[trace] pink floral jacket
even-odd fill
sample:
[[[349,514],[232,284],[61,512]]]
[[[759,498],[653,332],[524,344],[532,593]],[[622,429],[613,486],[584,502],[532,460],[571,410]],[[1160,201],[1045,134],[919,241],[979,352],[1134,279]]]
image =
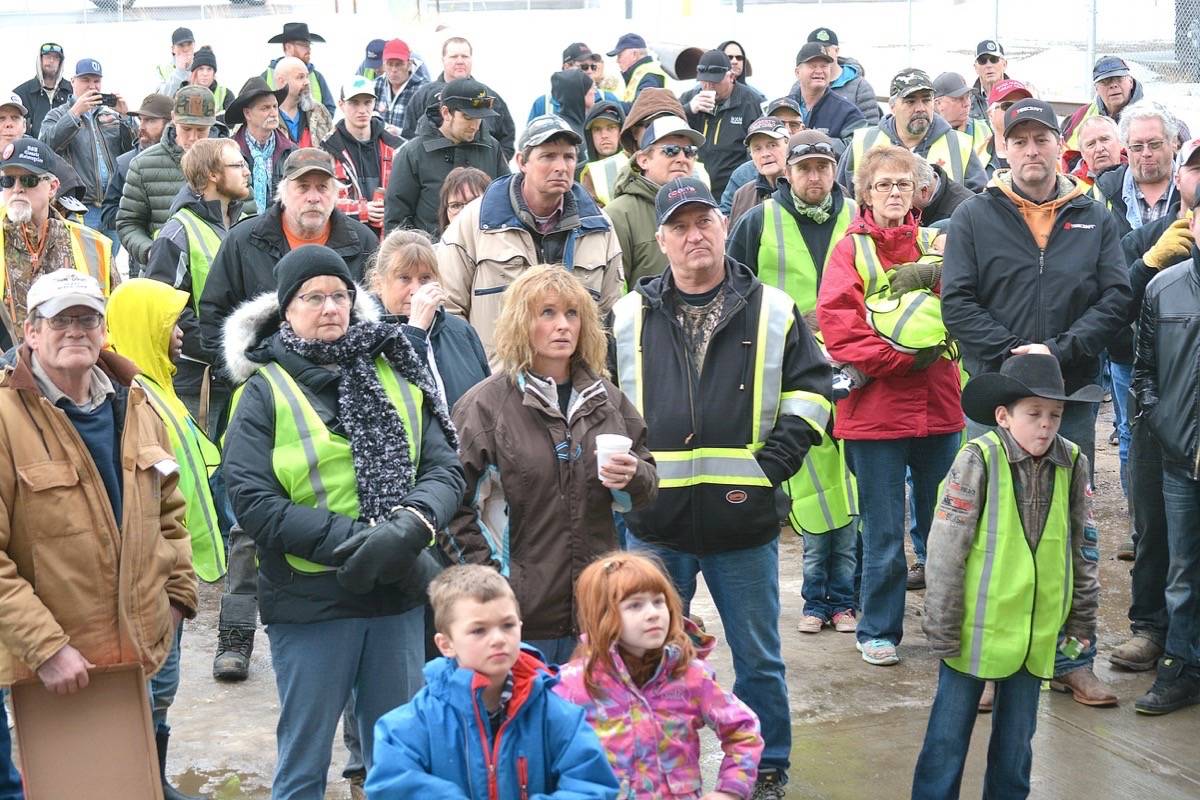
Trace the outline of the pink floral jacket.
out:
[[[560,680],[552,691],[582,707],[600,739],[622,788],[618,798],[634,800],[700,799],[702,792],[699,729],[707,725],[716,731],[725,753],[715,789],[743,798],[751,797],[763,746],[757,717],[742,701],[716,683],[714,672],[703,660],[715,647],[716,639],[688,623],[688,632],[696,643],[698,656],[680,679],[672,679],[668,674],[679,658],[679,648],[668,646],[657,672],[641,689],[633,683],[615,645],[611,652],[616,671],[596,675],[602,698],[593,700],[585,688],[583,659],[575,659],[561,669]]]

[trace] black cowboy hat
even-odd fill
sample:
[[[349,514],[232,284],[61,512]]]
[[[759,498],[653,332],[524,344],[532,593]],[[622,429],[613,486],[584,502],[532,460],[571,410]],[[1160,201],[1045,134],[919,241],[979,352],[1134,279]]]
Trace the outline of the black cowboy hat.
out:
[[[1067,396],[1061,369],[1057,360],[1053,355],[1037,354],[1011,356],[1003,364],[999,373],[987,373],[972,377],[962,391],[962,405],[967,417],[985,426],[995,426],[995,408],[1028,397],[1039,397],[1067,402],[1100,402],[1105,392],[1097,385],[1087,385]]]
[[[317,42],[324,43],[326,40],[318,34],[310,32],[307,23],[300,23],[290,22],[284,24],[282,32],[267,40],[267,43],[285,43],[291,41],[296,41]]]
[[[228,126],[245,123],[244,108],[258,98],[272,93],[281,104],[289,92],[287,85],[277,90],[272,90],[265,80],[259,76],[254,76],[247,80],[232,103],[226,111],[224,119]]]

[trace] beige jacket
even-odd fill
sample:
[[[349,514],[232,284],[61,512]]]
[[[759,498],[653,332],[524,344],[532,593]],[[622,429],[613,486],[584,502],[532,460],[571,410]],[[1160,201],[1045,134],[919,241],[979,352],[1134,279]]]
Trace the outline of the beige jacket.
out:
[[[554,230],[544,236],[532,235],[528,212],[519,209],[516,194],[519,176],[505,176],[491,183],[483,195],[464,208],[445,231],[439,253],[439,279],[446,292],[445,309],[473,325],[495,370],[493,339],[495,327],[502,308],[504,290],[530,266],[546,263],[567,265],[599,303],[602,318],[622,295],[624,283],[620,245],[609,219],[577,183],[565,197],[562,218]]]
[[[177,487],[179,473],[165,428],[140,388],[128,385],[138,369],[131,361],[103,351],[99,364],[118,389],[114,401],[124,410],[120,447],[123,479],[123,515],[118,527],[102,480],[86,446],[67,416],[42,394],[29,367],[28,346],[21,348],[17,364],[0,376],[0,498],[5,510],[0,516],[0,686],[30,677],[68,642],[95,666],[140,662],[148,675],[158,670],[173,644],[171,604],[190,617],[197,607],[197,584],[191,561],[190,537],[184,526],[184,499]]]

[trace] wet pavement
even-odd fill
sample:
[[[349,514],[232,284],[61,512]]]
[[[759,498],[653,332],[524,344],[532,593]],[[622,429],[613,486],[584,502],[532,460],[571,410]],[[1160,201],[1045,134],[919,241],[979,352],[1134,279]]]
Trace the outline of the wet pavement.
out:
[[[920,628],[921,592],[909,592],[901,663],[890,668],[866,665],[855,650],[853,635],[826,630],[814,636],[795,632],[801,615],[801,541],[788,531],[781,540],[782,629],[794,728],[790,797],[823,800],[907,798],[936,683],[937,662],[928,653]],[[1155,719],[1134,713],[1133,701],[1149,687],[1154,675],[1110,670],[1106,654],[1127,636],[1128,564],[1112,557],[1127,527],[1116,469],[1116,447],[1098,445],[1096,511],[1102,538],[1100,649],[1096,673],[1120,695],[1121,706],[1110,709],[1089,708],[1048,690],[1043,695],[1034,747],[1033,798],[1196,800],[1200,795],[1200,706]],[[184,635],[183,682],[169,719],[174,727],[168,769],[178,788],[219,800],[267,799],[275,752],[276,696],[265,633],[259,631],[250,679],[244,684],[218,684],[210,678],[219,589],[202,586],[202,611]],[[961,796],[980,797],[990,718],[978,717]],[[334,744],[328,798],[349,798],[349,787],[339,774],[346,754],[339,738]],[[692,608],[720,636],[720,619],[702,587]],[[729,649],[719,645],[711,661],[723,684],[733,685]],[[714,739],[706,735],[706,775],[714,775],[721,756]],[[1098,425],[1100,443],[1107,439],[1106,413]]]

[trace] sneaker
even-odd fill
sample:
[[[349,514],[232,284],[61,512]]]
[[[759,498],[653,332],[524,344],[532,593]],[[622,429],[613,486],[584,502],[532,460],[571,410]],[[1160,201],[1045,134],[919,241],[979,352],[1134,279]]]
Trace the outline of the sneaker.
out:
[[[848,609],[834,614],[832,620],[834,628],[837,632],[848,633],[856,632],[857,626],[857,621],[853,610]]]
[[[906,580],[906,586],[907,590],[917,590],[924,589],[926,585],[925,580],[925,567],[924,563],[916,562],[908,569]]]
[[[751,800],[786,800],[787,794],[786,790],[785,779],[782,779],[777,771],[771,770],[759,774],[751,796]]]
[[[1159,660],[1157,677],[1149,691],[1135,702],[1135,707],[1138,712],[1149,715],[1161,715],[1169,713],[1189,705],[1200,703],[1200,676],[1195,669],[1189,670],[1183,662],[1176,658],[1168,655]]]
[[[814,634],[819,633],[825,624],[825,620],[820,617],[812,615],[804,615],[798,625],[799,632],[809,634]]]
[[[1119,446],[1119,433],[1115,431],[1108,437],[1108,444],[1111,446]]]
[[[1136,552],[1134,543],[1131,537],[1123,541],[1118,547],[1116,559],[1126,561],[1134,561]]]
[[[895,665],[900,661],[896,651],[896,646],[888,640],[880,639],[872,639],[865,642],[856,642],[856,647],[861,654],[864,661],[872,665],[883,666]]]

